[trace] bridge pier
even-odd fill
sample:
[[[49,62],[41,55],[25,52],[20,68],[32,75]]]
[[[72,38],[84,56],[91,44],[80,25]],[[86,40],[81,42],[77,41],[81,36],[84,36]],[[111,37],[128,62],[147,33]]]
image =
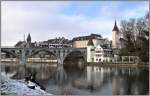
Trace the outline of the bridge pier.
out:
[[[57,62],[59,66],[60,65],[63,65],[63,60],[59,58],[57,61],[59,62]]]
[[[27,49],[23,48],[21,53],[20,60],[20,64],[26,64],[26,58],[25,53],[26,55],[26,50]]]
[[[60,50],[60,53],[57,54],[58,60],[58,65],[61,65],[59,64],[63,65],[63,61],[64,61],[65,54],[63,50]]]

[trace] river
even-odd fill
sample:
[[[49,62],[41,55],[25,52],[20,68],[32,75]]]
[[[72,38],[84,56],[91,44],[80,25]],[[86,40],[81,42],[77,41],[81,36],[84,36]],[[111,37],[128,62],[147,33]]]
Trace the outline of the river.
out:
[[[137,95],[141,94],[139,95],[149,94],[149,72],[148,68],[140,68],[120,67],[106,67],[90,66],[86,66],[83,68],[67,67],[67,68],[62,65],[57,66],[57,64],[26,64],[26,66],[17,64],[6,64],[2,63],[1,66],[1,71],[8,74],[12,73],[16,74],[11,77],[13,79],[23,79],[25,75],[26,74],[31,73],[35,74],[37,81],[45,87],[47,92],[57,95],[62,95],[66,94],[73,95],[133,95],[131,94]]]

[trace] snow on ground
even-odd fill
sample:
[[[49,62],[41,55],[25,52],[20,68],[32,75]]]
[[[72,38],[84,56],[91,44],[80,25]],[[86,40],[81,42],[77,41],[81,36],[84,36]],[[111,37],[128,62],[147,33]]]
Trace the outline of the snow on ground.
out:
[[[39,89],[40,88],[32,89],[28,88],[24,81],[25,80],[13,80],[1,74],[1,95],[9,95],[13,96],[11,95],[18,96],[44,96],[53,95],[49,93],[48,93],[43,90]]]

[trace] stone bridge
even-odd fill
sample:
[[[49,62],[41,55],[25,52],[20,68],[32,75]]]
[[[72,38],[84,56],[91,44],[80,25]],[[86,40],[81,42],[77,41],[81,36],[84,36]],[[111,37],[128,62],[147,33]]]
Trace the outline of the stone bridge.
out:
[[[15,58],[19,59],[21,65],[22,64],[26,64],[26,60],[31,57],[38,53],[38,52],[43,51],[44,51],[50,54],[55,56],[57,58],[58,64],[63,64],[64,60],[69,56],[78,57],[80,56],[81,58],[81,55],[84,60],[85,61],[86,61],[87,55],[86,48],[71,48],[73,47],[69,48],[6,48],[2,47],[1,50],[1,52],[4,52],[11,55]]]

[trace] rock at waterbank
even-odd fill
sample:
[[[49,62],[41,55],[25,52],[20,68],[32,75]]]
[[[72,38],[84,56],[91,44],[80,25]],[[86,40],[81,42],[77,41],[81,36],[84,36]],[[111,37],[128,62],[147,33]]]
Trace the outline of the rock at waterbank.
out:
[[[24,80],[13,80],[8,78],[4,76],[1,76],[1,95],[8,95],[13,96],[11,95],[16,96],[48,96],[53,94],[48,93],[43,90],[42,90],[39,88],[35,89],[31,89],[27,87],[27,86],[24,82]]]

